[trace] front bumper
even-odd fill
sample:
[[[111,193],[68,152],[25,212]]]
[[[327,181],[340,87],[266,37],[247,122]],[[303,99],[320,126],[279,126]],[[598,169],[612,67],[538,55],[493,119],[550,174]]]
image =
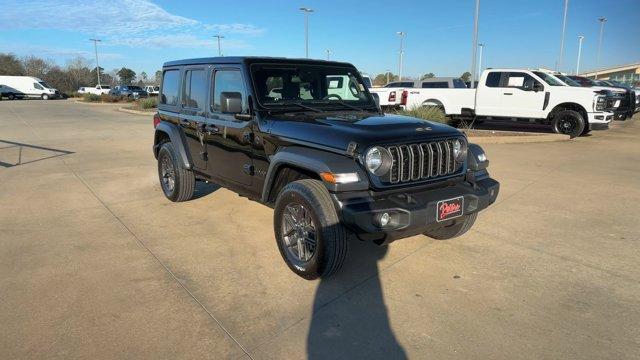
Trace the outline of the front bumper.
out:
[[[340,214],[342,223],[349,228],[362,240],[371,240],[379,244],[388,243],[394,240],[421,234],[431,229],[435,229],[453,224],[461,219],[460,217],[440,222],[436,221],[437,207],[438,201],[455,198],[460,196],[464,197],[463,206],[463,215],[471,214],[486,208],[496,200],[499,192],[499,183],[488,176],[485,170],[474,174],[470,173],[466,179],[461,179],[455,183],[449,182],[438,187],[423,187],[412,190],[386,192],[336,193],[332,194],[333,199]],[[384,228],[378,225],[378,216],[386,212],[391,214],[397,220],[390,226]]]
[[[614,116],[615,115],[611,112],[592,112],[588,113],[588,123],[591,124],[609,124],[612,120]]]

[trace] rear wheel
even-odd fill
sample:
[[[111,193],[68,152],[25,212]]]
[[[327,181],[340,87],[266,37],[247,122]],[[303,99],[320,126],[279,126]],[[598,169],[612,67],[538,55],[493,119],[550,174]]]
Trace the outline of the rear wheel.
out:
[[[13,100],[15,99],[15,95],[13,93],[9,93],[11,94],[7,94],[9,95],[7,96],[9,100]]]
[[[477,212],[467,215],[465,215],[459,218],[451,225],[436,229],[425,232],[424,235],[436,239],[441,240],[445,240],[457,237],[462,235],[466,233],[473,225],[477,217]]]
[[[561,134],[569,135],[571,139],[581,135],[586,127],[588,128],[584,119],[581,114],[576,111],[572,110],[561,110],[554,116],[552,124],[554,132]]]
[[[320,181],[312,179],[304,179],[289,183],[282,189],[277,198],[274,210],[274,231],[278,247],[283,258],[292,271],[303,278],[310,280],[320,277],[327,277],[338,271],[344,263],[348,250],[348,231],[340,222],[336,211],[328,191]]]
[[[191,199],[194,193],[195,185],[195,178],[193,172],[187,169],[181,167],[172,143],[166,141],[161,147],[158,154],[158,171],[161,187],[165,196],[170,200],[174,202],[181,202]]]

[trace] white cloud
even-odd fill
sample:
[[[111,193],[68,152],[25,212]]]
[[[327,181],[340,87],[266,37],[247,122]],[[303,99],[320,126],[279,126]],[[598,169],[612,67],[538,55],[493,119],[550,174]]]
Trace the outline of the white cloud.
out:
[[[0,43],[0,52],[23,54],[37,54],[38,56],[46,58],[51,57],[59,57],[68,58],[80,56],[93,61],[94,57],[94,52],[90,51],[80,50],[68,48],[54,47],[11,42],[9,43]],[[106,52],[100,52],[100,60],[116,60],[125,58],[122,54]]]
[[[159,35],[147,37],[131,37],[114,40],[112,43],[118,45],[125,45],[133,47],[143,47],[155,49],[168,48],[211,48],[212,52],[217,46],[217,41],[214,39],[203,39],[191,34],[171,34],[169,35]],[[242,40],[229,40],[223,39],[223,45],[224,49],[248,49],[252,46]]]
[[[157,47],[197,47],[209,44],[207,38],[213,31],[225,34],[236,34],[242,36],[253,36],[263,34],[265,29],[249,24],[206,24],[194,19],[172,14],[148,0],[96,0],[92,1],[70,0],[51,1],[35,0],[4,0],[0,14],[0,29],[38,29],[76,31],[92,36],[101,36],[106,46],[110,43],[123,45]],[[242,46],[242,41],[236,41],[236,46]],[[200,38],[191,34],[201,34]],[[185,42],[180,42],[181,37]],[[181,33],[186,35],[175,35]]]

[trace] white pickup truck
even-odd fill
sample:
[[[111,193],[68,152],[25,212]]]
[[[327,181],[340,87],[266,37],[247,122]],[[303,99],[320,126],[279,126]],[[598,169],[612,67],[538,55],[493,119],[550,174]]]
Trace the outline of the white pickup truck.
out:
[[[110,90],[110,86],[108,85],[98,85],[94,87],[83,87],[79,88],[77,92],[80,94],[93,94],[97,95],[108,94]]]
[[[396,82],[391,82],[383,87],[370,88],[369,92],[378,94],[379,100],[379,104],[382,109],[392,108],[396,108],[402,105],[406,105],[404,103],[407,93],[404,92],[405,98],[402,97],[404,90],[414,87],[414,81],[398,81]]]
[[[591,89],[565,86],[554,86],[550,83],[551,79],[544,78],[530,70],[514,69],[488,69],[482,73],[477,89],[404,89],[407,93],[404,106],[408,108],[419,106],[438,106],[451,118],[465,121],[482,119],[526,120],[551,125],[556,133],[566,134],[574,137],[585,134],[591,130],[606,129],[613,118],[611,98],[608,91],[595,91]]]

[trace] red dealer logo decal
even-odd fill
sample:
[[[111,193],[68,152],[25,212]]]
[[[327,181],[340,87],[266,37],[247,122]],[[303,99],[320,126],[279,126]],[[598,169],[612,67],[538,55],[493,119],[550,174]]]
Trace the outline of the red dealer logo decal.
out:
[[[463,215],[463,197],[459,197],[440,201],[437,204],[437,221],[442,221],[457,217]]]

